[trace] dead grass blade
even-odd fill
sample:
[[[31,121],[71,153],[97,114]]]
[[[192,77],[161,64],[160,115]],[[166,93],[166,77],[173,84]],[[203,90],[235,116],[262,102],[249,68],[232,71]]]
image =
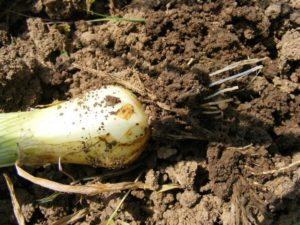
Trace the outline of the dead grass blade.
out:
[[[166,185],[162,185],[162,187],[157,191],[161,193],[169,191],[175,189],[179,189],[181,188],[180,185],[176,184],[164,184]]]
[[[246,65],[255,64],[259,62],[263,61],[267,59],[267,57],[262,58],[258,59],[258,58],[242,60],[238,62],[233,63],[221,69],[209,74],[210,77],[214,76],[227,71],[230,70],[231,70],[237,67]]]
[[[52,225],[67,225],[75,222],[84,217],[88,212],[89,211],[85,208],[86,209],[82,209],[70,215],[65,216],[57,221],[51,224]]]
[[[214,111],[201,111],[201,114],[210,115],[222,114],[222,111],[220,110],[216,110]]]
[[[54,191],[68,193],[77,194],[92,195],[96,195],[105,192],[109,192],[125,190],[132,189],[148,189],[152,189],[145,184],[141,182],[123,182],[112,184],[107,183],[105,184],[97,184],[75,185],[69,185],[63,184],[46,179],[38,177],[35,177],[28,173],[19,166],[18,160],[15,164],[15,165],[18,175],[27,180],[28,180],[33,183],[46,188],[50,189]]]
[[[286,166],[276,169],[265,171],[257,173],[251,172],[251,174],[255,176],[264,175],[277,174],[286,172],[294,169],[295,168],[300,166],[300,160],[296,161]]]
[[[214,101],[202,104],[201,106],[204,107],[218,105],[220,104],[232,102],[234,99],[232,98],[227,98],[229,99],[225,99],[218,101]]]
[[[205,137],[200,136],[196,136],[192,134],[186,133],[183,133],[179,134],[166,134],[166,136],[164,137],[177,140],[183,140],[187,139],[188,141],[188,139],[193,140],[205,140]]]
[[[234,86],[232,87],[226,88],[218,91],[204,98],[204,100],[207,100],[215,97],[221,94],[225,94],[223,93],[234,91],[239,89],[239,88],[238,86]]]
[[[239,78],[241,78],[247,76],[252,73],[258,71],[262,71],[260,70],[264,67],[261,65],[257,65],[259,66],[256,66],[252,68],[247,70],[231,76],[218,80],[210,84],[209,87],[213,87],[214,86],[219,85],[225,82],[235,80]]]
[[[8,175],[4,173],[3,175],[5,179],[10,193],[13,209],[15,216],[19,225],[25,225],[25,219],[22,213],[20,206],[18,202],[15,194],[13,185],[11,181],[11,180]]]

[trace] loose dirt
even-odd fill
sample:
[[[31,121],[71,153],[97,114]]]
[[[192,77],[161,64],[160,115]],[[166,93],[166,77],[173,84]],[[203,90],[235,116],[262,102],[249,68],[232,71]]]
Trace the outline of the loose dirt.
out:
[[[152,130],[151,139],[144,154],[135,164],[123,171],[109,171],[105,169],[71,165],[64,165],[64,170],[77,179],[97,176],[104,182],[132,181],[144,170],[141,180],[155,188],[165,184],[176,183],[180,188],[164,192],[136,190],[131,192],[114,220],[118,224],[292,224],[300,221],[300,168],[297,163],[300,159],[300,56],[299,3],[292,0],[236,1],[232,0],[204,1],[96,1],[91,6],[82,1],[59,0],[55,1],[16,1],[0,1],[0,108],[1,112],[23,111],[58,100],[64,100],[77,96],[86,91],[122,81],[124,86],[134,91],[145,107]],[[86,215],[73,224],[105,224],[126,192],[117,192],[98,196],[60,195],[46,204],[37,200],[50,196],[53,192],[32,184],[17,176],[14,168],[3,168],[0,173],[6,172],[12,178],[22,210],[28,224],[50,224],[83,208],[88,208]],[[210,73],[243,59],[265,57],[263,70],[259,74],[210,88],[209,83],[249,68],[245,66],[215,77],[208,77]],[[1,224],[16,224],[8,190],[1,176],[0,218]],[[57,166],[46,165],[41,168],[26,168],[34,175],[64,183],[71,183],[70,179],[58,171]],[[125,21],[87,22],[95,17],[85,11],[89,8],[95,12],[128,18],[145,18],[145,24]],[[209,100],[204,99],[220,89],[239,85],[239,90],[228,93]],[[232,102],[216,104],[216,108],[207,108],[203,104],[222,100],[232,98]]]

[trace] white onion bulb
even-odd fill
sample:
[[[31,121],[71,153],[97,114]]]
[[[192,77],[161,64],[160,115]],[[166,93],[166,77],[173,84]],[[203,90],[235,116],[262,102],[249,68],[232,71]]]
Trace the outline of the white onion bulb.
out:
[[[17,160],[26,165],[41,165],[47,163],[57,163],[60,159],[62,163],[69,163],[84,164],[99,167],[118,168],[123,167],[137,158],[142,152],[149,137],[149,129],[146,116],[140,103],[136,97],[130,91],[118,86],[105,86],[103,88],[85,93],[82,97],[72,99],[68,101],[53,105],[47,108],[34,110],[27,112],[5,113],[0,114],[0,167],[12,165]]]

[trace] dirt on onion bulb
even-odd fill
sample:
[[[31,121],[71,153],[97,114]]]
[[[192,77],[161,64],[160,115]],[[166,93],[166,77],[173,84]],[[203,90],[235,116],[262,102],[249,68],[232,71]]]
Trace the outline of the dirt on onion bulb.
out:
[[[51,106],[46,108],[25,112],[4,113],[0,114],[0,167],[11,166],[18,160],[25,165],[42,165],[48,163],[69,163],[90,165],[96,167],[119,168],[123,167],[135,160],[142,152],[149,137],[148,119],[139,101],[130,91],[118,86],[107,86],[100,89],[88,92],[81,97],[57,104]]]

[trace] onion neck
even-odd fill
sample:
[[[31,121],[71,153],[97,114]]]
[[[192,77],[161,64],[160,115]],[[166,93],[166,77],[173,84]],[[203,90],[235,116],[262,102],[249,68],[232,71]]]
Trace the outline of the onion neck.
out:
[[[25,113],[27,112],[23,113],[6,113],[0,114],[0,167],[4,167],[13,165],[16,161],[18,159],[19,153],[18,142],[20,131],[20,127],[21,123],[27,119],[27,115],[31,112]]]

